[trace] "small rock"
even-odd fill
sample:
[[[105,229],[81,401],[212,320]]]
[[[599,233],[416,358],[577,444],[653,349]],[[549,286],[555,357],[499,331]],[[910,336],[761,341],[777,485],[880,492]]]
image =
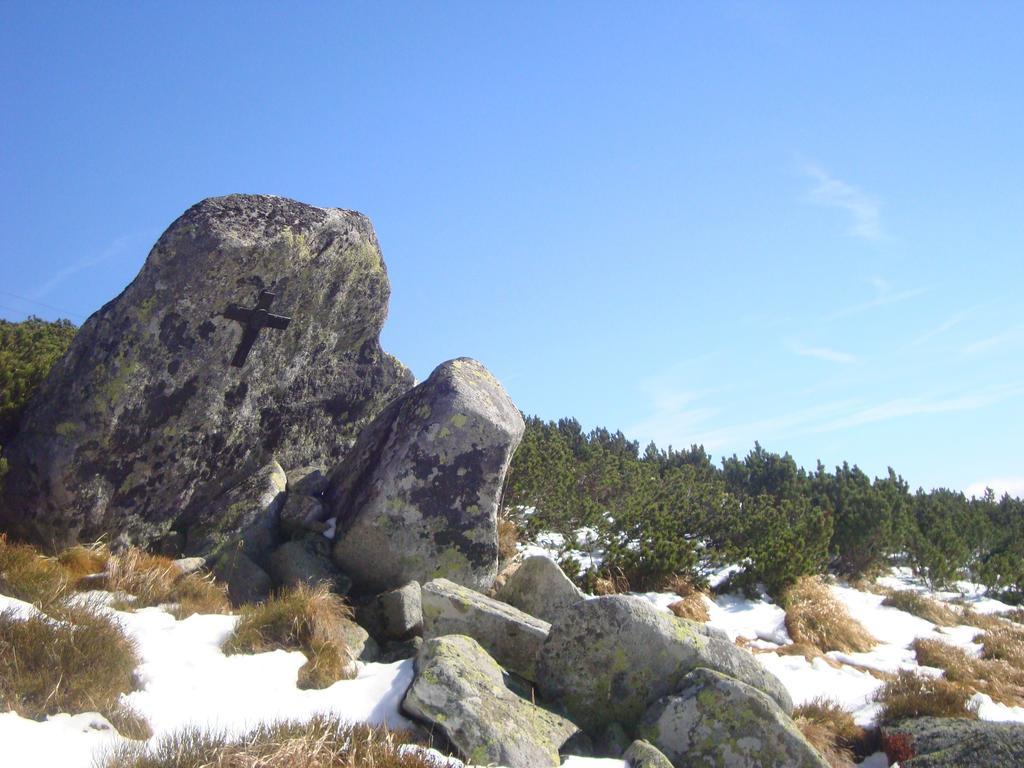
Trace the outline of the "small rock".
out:
[[[713,765],[725,768],[829,768],[828,764],[807,741],[791,719],[771,697],[744,683],[715,671],[701,668],[687,674],[678,693],[657,700],[643,716],[637,730],[675,765]]]
[[[347,576],[338,570],[330,556],[329,542],[318,536],[308,536],[304,538],[287,542],[276,549],[269,559],[268,571],[276,587],[292,587],[302,584],[313,586],[320,583],[328,583],[334,592],[345,595],[351,587],[351,583]]]
[[[959,768],[964,765],[973,768],[995,768],[1024,765],[1024,723],[990,722],[960,718],[939,718],[927,717],[910,719],[884,726],[881,730],[883,747],[900,761],[903,768]],[[912,757],[908,760],[906,749]]]
[[[180,558],[173,561],[172,564],[182,575],[187,575],[201,570],[206,567],[206,559],[202,557],[190,557],[186,558]]]
[[[586,598],[584,593],[565,575],[557,564],[547,556],[537,555],[525,559],[519,567],[508,578],[496,594],[496,599],[506,602],[527,613],[551,623],[568,607]]]
[[[351,657],[366,662],[374,662],[379,660],[381,656],[380,647],[373,638],[369,636],[365,629],[355,622],[347,619],[341,619],[340,632],[350,652]]]
[[[280,523],[282,531],[286,536],[295,537],[308,532],[322,533],[326,528],[324,504],[318,499],[310,496],[289,492],[280,513]]]
[[[229,597],[233,604],[237,606],[244,604],[261,602],[269,596],[273,586],[271,578],[265,571],[241,551],[227,553],[217,559],[213,568],[213,572],[217,580],[227,584]]]
[[[297,468],[287,472],[287,486],[289,494],[309,496],[320,496],[328,486],[328,478],[325,466],[319,465],[313,465]]]
[[[467,762],[477,765],[495,764],[512,768],[535,768],[560,765],[559,751],[579,730],[573,723],[518,696],[505,687],[501,668],[474,639],[460,635],[452,635],[426,640],[416,660],[416,676],[403,702],[404,711],[430,723],[443,732]]]
[[[376,596],[368,603],[357,607],[356,611],[359,622],[368,629],[373,636],[383,640],[405,640],[415,635],[423,635],[423,620],[420,583],[414,581],[398,589],[389,591]]]
[[[389,663],[415,657],[418,653],[423,643],[422,637],[415,637],[404,641],[392,641],[385,643],[381,651],[381,656],[380,661],[383,663]]]
[[[643,740],[635,740],[622,755],[622,759],[626,762],[628,768],[673,768],[672,764],[664,754],[648,742]]]
[[[550,625],[511,606],[444,579],[435,579],[422,587],[422,602],[425,638],[458,634],[472,637],[505,668],[531,681],[537,682],[537,661],[541,646],[547,637]]]

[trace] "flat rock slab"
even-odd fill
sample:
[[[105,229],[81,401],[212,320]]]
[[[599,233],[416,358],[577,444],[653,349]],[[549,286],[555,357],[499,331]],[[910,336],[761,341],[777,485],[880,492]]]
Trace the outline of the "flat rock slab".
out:
[[[0,526],[51,549],[103,538],[113,545],[159,546],[164,537],[184,534],[213,499],[274,458],[286,467],[339,462],[361,429],[389,402],[412,386],[412,373],[380,349],[379,334],[386,316],[390,286],[371,221],[354,211],[315,207],[276,196],[233,195],[203,200],[180,216],[157,241],[138,275],[122,293],[91,316],[77,332],[66,354],[55,364],[24,415],[19,435],[4,449],[10,468],[0,506]],[[242,366],[231,365],[246,331],[228,307],[254,309],[263,290],[275,294],[268,312],[291,318],[286,328],[261,327]]]
[[[560,765],[559,749],[580,731],[573,723],[518,696],[504,685],[502,669],[475,640],[460,634],[426,639],[416,659],[416,676],[403,702],[403,709],[408,713],[440,729],[468,763],[475,765],[500,765],[509,768],[535,768]]]
[[[487,590],[497,575],[497,510],[506,471],[525,428],[522,416],[498,381],[477,361],[461,358],[438,365],[428,379],[391,403],[362,433],[343,464],[332,474],[328,505],[329,515],[339,519],[335,559],[361,592],[378,593],[415,580],[421,583],[441,577],[476,589]]]
[[[640,597],[621,595],[590,598],[567,608],[553,625],[541,649],[536,680],[544,699],[563,706],[570,717],[590,734],[600,734],[610,723],[619,722],[629,731],[654,701],[675,692],[686,674],[698,667],[710,668],[735,677],[769,694],[787,714],[792,713],[792,701],[782,683],[760,665],[753,655],[720,638],[703,625],[660,612]]]
[[[554,621],[569,607],[585,599],[585,594],[564,574],[559,566],[549,556],[537,555],[526,558],[498,590],[495,597],[527,613],[550,623]]]
[[[456,634],[472,637],[506,669],[532,681],[537,682],[537,663],[541,648],[548,635],[550,625],[511,606],[444,579],[437,579],[422,586],[423,629],[425,638]]]
[[[900,764],[906,768],[995,768],[1024,765],[1024,724],[989,722],[959,718],[929,718],[905,720],[882,728],[882,742],[887,751],[901,757]],[[905,748],[909,748],[910,759],[906,758]],[[898,743],[900,751],[895,750]]]
[[[679,693],[656,701],[641,720],[638,731],[670,760],[674,766],[719,766],[723,768],[829,768],[827,763],[806,740],[791,719],[769,696],[735,679],[707,669],[697,669],[686,676]]]

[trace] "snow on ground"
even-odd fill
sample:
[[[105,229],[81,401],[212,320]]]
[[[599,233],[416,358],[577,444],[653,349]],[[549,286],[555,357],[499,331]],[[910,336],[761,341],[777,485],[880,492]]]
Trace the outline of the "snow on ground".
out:
[[[306,661],[302,653],[281,651],[226,657],[219,648],[235,626],[237,616],[195,615],[180,621],[158,607],[130,613],[111,611],[139,645],[142,663],[136,672],[141,689],[125,696],[125,701],[147,719],[157,737],[192,724],[240,734],[258,723],[287,719],[305,719],[318,712],[331,712],[346,720],[399,727],[409,723],[400,711],[400,702],[413,678],[412,660],[386,664],[361,664],[357,679],[339,682],[324,690],[302,691],[295,686],[298,669]],[[918,637],[937,638],[979,655],[981,646],[972,641],[980,631],[973,627],[940,627],[882,603],[884,597],[833,584],[832,592],[880,642],[869,653],[833,653],[811,660],[771,652],[790,643],[783,610],[764,595],[753,599],[730,593],[706,600],[712,626],[757,651],[758,660],[784,683],[797,705],[822,697],[834,700],[853,713],[858,724],[870,725],[878,711],[871,697],[884,684],[865,669],[893,672],[905,668],[928,674],[940,674],[939,670],[918,666],[910,645]],[[9,713],[0,713],[0,741],[9,764],[90,768],[96,755],[122,739],[105,719],[94,713],[59,714],[39,723]],[[980,693],[974,697],[983,720],[1024,722],[1024,708],[1000,705]],[[1012,608],[986,596],[976,585],[963,584],[967,602],[978,611],[988,613]],[[878,580],[889,588],[926,590],[906,569],[894,569],[892,574]],[[568,768],[624,768],[623,761],[572,757],[562,764]],[[13,610],[23,619],[39,612],[30,604],[0,595],[0,611]],[[527,554],[549,554],[566,543],[553,533]],[[662,611],[679,598],[675,594],[647,593],[640,595]],[[90,593],[82,598],[101,605],[109,602],[107,593]],[[459,768],[462,763],[437,756],[438,767]],[[885,764],[884,758],[871,757],[861,765],[877,768]],[[956,599],[958,592],[930,594],[944,600]],[[589,546],[586,536],[577,536],[577,541]]]

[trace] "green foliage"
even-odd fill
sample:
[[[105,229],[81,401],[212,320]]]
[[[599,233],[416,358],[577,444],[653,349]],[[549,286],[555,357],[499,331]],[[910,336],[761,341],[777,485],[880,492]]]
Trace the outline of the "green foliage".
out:
[[[75,327],[67,320],[48,322],[35,317],[16,323],[0,320],[0,445],[7,444],[17,431],[19,420],[25,407],[53,364],[66,350],[75,332]]]

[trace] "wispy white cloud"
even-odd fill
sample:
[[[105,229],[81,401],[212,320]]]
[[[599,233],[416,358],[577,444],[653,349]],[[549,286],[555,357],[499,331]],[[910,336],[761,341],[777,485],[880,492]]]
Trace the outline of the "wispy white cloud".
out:
[[[861,313],[876,308],[903,302],[921,295],[931,289],[928,285],[900,291],[894,291],[887,281],[874,277],[870,281],[875,288],[875,295],[872,299],[842,308],[828,315],[825,319],[829,321]]]
[[[852,354],[836,350],[826,347],[810,347],[796,344],[791,346],[792,351],[798,355],[817,359],[829,362],[847,365],[858,362],[858,357]]]
[[[1024,326],[1014,326],[994,335],[978,340],[967,345],[962,350],[965,355],[971,356],[987,352],[1018,340],[1024,337]]]
[[[807,430],[811,433],[838,431],[878,422],[918,415],[975,410],[1024,394],[1024,384],[1011,385],[946,397],[923,396],[893,399],[879,404],[860,407],[838,418],[821,423]]]
[[[916,338],[911,342],[911,346],[919,346],[940,335],[944,334],[963,322],[974,310],[970,309],[958,312],[951,316],[941,323],[922,334]]]
[[[123,254],[136,245],[140,238],[139,232],[120,236],[99,252],[82,257],[59,270],[29,293],[30,299],[38,299],[44,297],[60,284],[77,274]]]
[[[991,488],[998,500],[1006,493],[1013,497],[1024,498],[1024,475],[1015,477],[996,477],[983,480],[970,484],[963,492],[968,496],[983,497],[987,488]]]
[[[851,185],[833,176],[820,166],[813,164],[806,164],[802,171],[813,183],[807,198],[815,205],[840,210],[848,214],[852,220],[850,234],[868,240],[880,240],[884,235],[881,220],[881,205],[874,197]]]

